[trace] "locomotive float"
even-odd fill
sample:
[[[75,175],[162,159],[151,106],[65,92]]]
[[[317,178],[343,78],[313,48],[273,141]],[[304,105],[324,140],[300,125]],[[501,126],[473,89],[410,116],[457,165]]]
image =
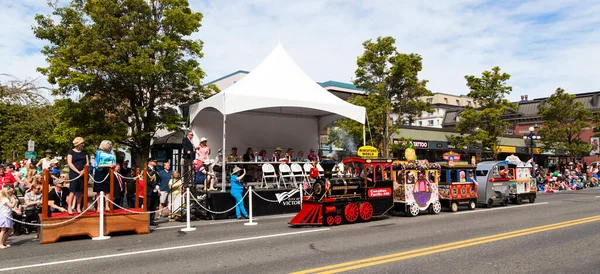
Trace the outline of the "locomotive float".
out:
[[[332,159],[324,158],[320,163],[324,171],[324,176],[316,179],[308,193],[304,196],[301,211],[288,223],[292,225],[338,225],[344,222],[353,223],[359,220],[368,222],[372,217],[383,215],[393,207],[393,181],[389,179],[382,179],[383,171],[386,167],[391,167],[391,160],[353,158],[345,160],[345,163],[352,163],[354,168],[348,169],[357,173],[347,176],[334,178],[332,172],[336,164]],[[359,174],[367,174],[362,176]]]

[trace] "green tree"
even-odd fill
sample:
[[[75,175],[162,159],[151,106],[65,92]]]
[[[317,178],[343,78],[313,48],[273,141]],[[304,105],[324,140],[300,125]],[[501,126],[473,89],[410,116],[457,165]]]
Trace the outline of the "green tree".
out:
[[[541,139],[544,149],[554,149],[566,152],[569,157],[581,157],[590,153],[592,146],[581,139],[581,135],[584,129],[590,126],[588,123],[592,118],[592,113],[583,106],[582,102],[574,101],[576,95],[572,95],[566,92],[562,88],[558,88],[546,101],[546,104],[539,107],[538,114],[543,122],[543,126],[538,132],[542,138]]]
[[[202,14],[191,10],[187,0],[96,0],[92,1],[72,0],[68,6],[60,7],[51,3],[52,15],[35,15],[36,24],[33,28],[36,37],[50,43],[41,51],[47,58],[49,66],[37,69],[46,76],[51,84],[58,84],[58,88],[53,91],[55,95],[67,96],[80,92],[82,102],[105,112],[106,116],[113,115],[118,125],[125,124],[129,130],[127,136],[111,141],[129,146],[138,165],[148,157],[151,141],[159,128],[175,128],[184,121],[174,112],[173,107],[187,103],[201,100],[204,94],[209,92],[200,83],[205,74],[199,66],[197,59],[202,57],[202,41],[188,38],[201,27]]]
[[[466,81],[470,91],[467,96],[473,98],[474,106],[466,106],[459,114],[456,129],[460,134],[455,136],[450,137],[451,142],[460,147],[465,146],[473,146],[479,143],[485,148],[491,148],[495,159],[497,157],[498,152],[497,148],[500,144],[500,137],[510,124],[502,119],[506,112],[511,109],[516,109],[516,106],[509,101],[506,97],[513,89],[505,83],[510,79],[510,75],[506,73],[502,73],[497,65],[490,71],[484,71],[481,77],[469,75],[465,76]]]
[[[432,96],[431,92],[426,88],[427,80],[419,80],[418,74],[422,69],[422,57],[417,54],[407,54],[398,52],[395,46],[395,38],[389,37],[378,37],[376,41],[368,40],[363,43],[364,53],[356,59],[358,67],[355,73],[356,78],[353,83],[358,87],[367,91],[366,96],[360,95],[352,96],[348,102],[366,107],[370,131],[369,135],[374,145],[380,149],[384,158],[389,156],[392,135],[398,131],[400,125],[408,121],[412,122],[415,117],[419,117],[424,111],[431,112],[431,105],[420,98],[424,96]],[[341,121],[336,124],[354,135],[354,139],[362,141],[362,126],[355,122]],[[397,115],[397,119],[392,119],[392,114]]]
[[[51,105],[32,105],[10,104],[0,102],[0,125],[2,125],[2,130],[0,130],[0,150],[1,162],[5,161],[10,162],[24,157],[24,153],[27,149],[27,141],[32,139],[35,143],[35,148],[39,155],[43,155],[43,151],[47,149],[57,152],[61,152],[55,141],[50,137],[55,125],[55,118],[53,109]],[[63,154],[67,154],[65,150]]]

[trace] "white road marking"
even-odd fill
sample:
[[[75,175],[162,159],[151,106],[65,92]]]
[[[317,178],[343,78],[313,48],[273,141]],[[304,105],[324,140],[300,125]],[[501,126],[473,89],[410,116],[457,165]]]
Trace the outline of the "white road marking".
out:
[[[0,272],[41,267],[55,265],[59,265],[78,262],[104,259],[118,257],[128,256],[151,253],[191,248],[239,242],[247,241],[270,238],[282,237],[286,236],[310,233],[319,232],[330,230],[330,228],[323,228],[319,229],[305,230],[294,232],[257,236],[211,242],[171,247],[128,252],[105,255],[75,259],[60,261],[56,261],[45,263],[17,266],[4,268],[0,268]]]
[[[191,227],[198,226],[216,225],[220,224],[237,223],[242,223],[247,222],[249,221],[245,219],[239,220],[236,219],[232,220],[213,221],[207,222],[199,222],[195,221],[191,223]],[[296,213],[292,213],[294,214],[288,214],[269,216],[264,216],[257,218],[253,218],[254,221],[258,221],[263,220],[272,219],[287,218],[292,217],[296,215]],[[163,226],[152,229],[154,230],[160,230],[178,228],[186,227],[188,225],[176,225],[172,226]]]
[[[526,204],[515,206],[499,207],[495,208],[478,210],[464,211],[453,213],[453,215],[464,214],[477,213],[481,212],[485,212],[497,210],[509,209],[513,209],[522,207],[531,206],[542,205],[549,204],[549,202],[543,202],[541,203]]]
[[[595,198],[600,198],[600,196],[595,196]]]

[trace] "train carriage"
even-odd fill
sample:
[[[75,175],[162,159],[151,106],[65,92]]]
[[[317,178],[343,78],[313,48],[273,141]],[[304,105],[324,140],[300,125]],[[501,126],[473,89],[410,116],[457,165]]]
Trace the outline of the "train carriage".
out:
[[[427,211],[433,214],[438,214],[441,210],[441,204],[439,198],[438,188],[440,165],[436,163],[430,163],[426,160],[414,160],[410,161],[396,161],[393,166],[394,173],[394,210],[404,212],[409,216],[415,217],[422,211]]]
[[[441,172],[440,181],[438,185],[440,200],[443,207],[450,208],[452,212],[458,211],[460,205],[466,205],[470,210],[474,210],[476,208],[477,200],[477,183],[475,175],[476,165],[472,165],[468,163],[459,162],[457,163],[448,164],[446,163],[440,164]]]

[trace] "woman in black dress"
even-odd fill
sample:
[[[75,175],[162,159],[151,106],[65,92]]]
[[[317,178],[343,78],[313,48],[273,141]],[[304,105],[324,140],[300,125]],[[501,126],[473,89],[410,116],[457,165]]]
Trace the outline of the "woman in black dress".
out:
[[[89,158],[87,154],[83,149],[84,143],[84,139],[80,137],[76,137],[73,141],[74,148],[68,151],[67,161],[69,168],[69,181],[70,179],[69,189],[70,193],[67,199],[68,207],[67,211],[69,215],[73,215],[73,202],[75,195],[77,195],[76,208],[77,212],[80,213],[82,212],[82,205],[84,182],[83,171],[84,173],[84,167],[89,164]]]

